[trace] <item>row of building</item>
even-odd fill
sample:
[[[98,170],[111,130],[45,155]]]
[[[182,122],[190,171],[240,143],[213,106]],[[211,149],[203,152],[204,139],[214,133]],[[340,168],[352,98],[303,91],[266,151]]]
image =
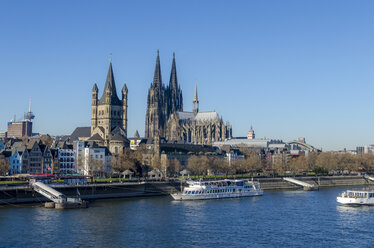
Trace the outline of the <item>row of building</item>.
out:
[[[80,173],[78,174],[88,175],[92,174],[92,169],[89,164],[95,160],[97,165],[101,166],[100,170],[106,173],[110,173],[110,153],[106,147],[100,147],[96,144],[92,142],[82,141],[76,141],[71,144],[64,142],[55,142],[50,147],[37,139],[30,139],[26,141],[10,139],[6,144],[0,140],[0,158],[5,158],[10,164],[9,175],[20,174],[59,174],[63,175]]]

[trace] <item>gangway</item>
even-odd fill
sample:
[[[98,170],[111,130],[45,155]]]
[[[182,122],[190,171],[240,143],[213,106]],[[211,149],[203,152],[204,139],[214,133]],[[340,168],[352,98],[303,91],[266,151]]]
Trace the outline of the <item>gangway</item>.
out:
[[[85,207],[87,206],[86,202],[83,201],[79,198],[71,198],[66,196],[60,192],[45,184],[41,182],[37,182],[33,181],[35,182],[30,182],[31,187],[37,192],[42,195],[44,196],[53,202],[53,204],[45,204],[46,207],[66,208],[79,207]]]
[[[366,175],[363,177],[371,181],[374,181],[374,177],[367,175]]]
[[[283,180],[287,181],[291,183],[295,184],[299,186],[302,186],[304,190],[318,190],[318,186],[314,184],[310,184],[296,179],[295,178],[287,177],[283,177]]]
[[[34,182],[30,184],[34,190],[40,194],[44,196],[50,200],[56,203],[63,203],[67,201],[67,197],[63,194],[59,192],[51,187],[41,182]]]

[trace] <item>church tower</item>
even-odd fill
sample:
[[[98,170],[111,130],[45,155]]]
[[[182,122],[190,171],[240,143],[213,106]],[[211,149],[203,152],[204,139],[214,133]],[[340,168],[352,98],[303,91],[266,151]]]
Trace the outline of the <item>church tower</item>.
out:
[[[92,105],[91,128],[91,137],[94,132],[99,133],[102,139],[108,140],[112,130],[116,127],[123,128],[125,132],[127,127],[127,89],[126,85],[124,86],[125,94],[122,91],[122,101],[118,98],[117,93],[112,67],[112,63],[110,62],[104,89],[101,97],[98,101],[98,89],[96,83],[94,86],[92,92]],[[99,130],[95,129],[99,128]]]
[[[97,126],[97,116],[98,98],[98,88],[96,83],[95,83],[92,90],[92,106],[91,123],[91,133],[93,133],[94,128],[98,127]]]
[[[251,126],[247,136],[247,139],[255,139],[255,133],[253,129],[252,124]]]
[[[147,107],[145,129],[145,138],[153,138],[157,131],[161,137],[165,137],[165,132],[164,128],[167,120],[168,106],[167,102],[165,98],[165,88],[162,82],[160,64],[159,51],[157,50],[156,66],[155,67],[154,78],[150,88],[148,92],[147,103]]]
[[[125,83],[122,89],[122,118],[123,126],[122,124],[123,130],[125,131],[126,137],[127,135],[127,118],[128,98],[128,89],[126,84]]]
[[[168,104],[169,106],[168,108],[169,112],[167,118],[168,120],[170,116],[170,115],[174,113],[179,111],[182,112],[183,110],[183,101],[182,92],[178,84],[176,68],[175,57],[175,53],[173,53],[173,58],[171,72],[169,84],[167,91]]]

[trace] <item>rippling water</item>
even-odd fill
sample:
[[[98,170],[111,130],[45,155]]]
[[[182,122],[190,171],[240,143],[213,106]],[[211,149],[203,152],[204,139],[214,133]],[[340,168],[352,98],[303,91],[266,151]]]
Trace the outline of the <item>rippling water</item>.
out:
[[[331,188],[312,192],[296,191],[279,191],[267,192],[261,197],[183,202],[173,202],[170,197],[157,197],[144,199],[118,200],[103,200],[92,203],[88,209],[61,210],[48,209],[35,205],[21,205],[10,207],[0,207],[0,247],[162,247],[374,247],[373,231],[374,215],[374,207],[343,207],[338,205],[335,200],[338,193],[342,192],[346,188]]]

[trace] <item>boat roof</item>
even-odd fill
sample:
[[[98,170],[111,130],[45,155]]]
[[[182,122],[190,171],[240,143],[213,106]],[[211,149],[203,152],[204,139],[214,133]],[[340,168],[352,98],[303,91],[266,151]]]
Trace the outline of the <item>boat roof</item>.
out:
[[[347,192],[358,193],[374,193],[374,188],[365,188],[363,189],[357,189],[347,190]]]

